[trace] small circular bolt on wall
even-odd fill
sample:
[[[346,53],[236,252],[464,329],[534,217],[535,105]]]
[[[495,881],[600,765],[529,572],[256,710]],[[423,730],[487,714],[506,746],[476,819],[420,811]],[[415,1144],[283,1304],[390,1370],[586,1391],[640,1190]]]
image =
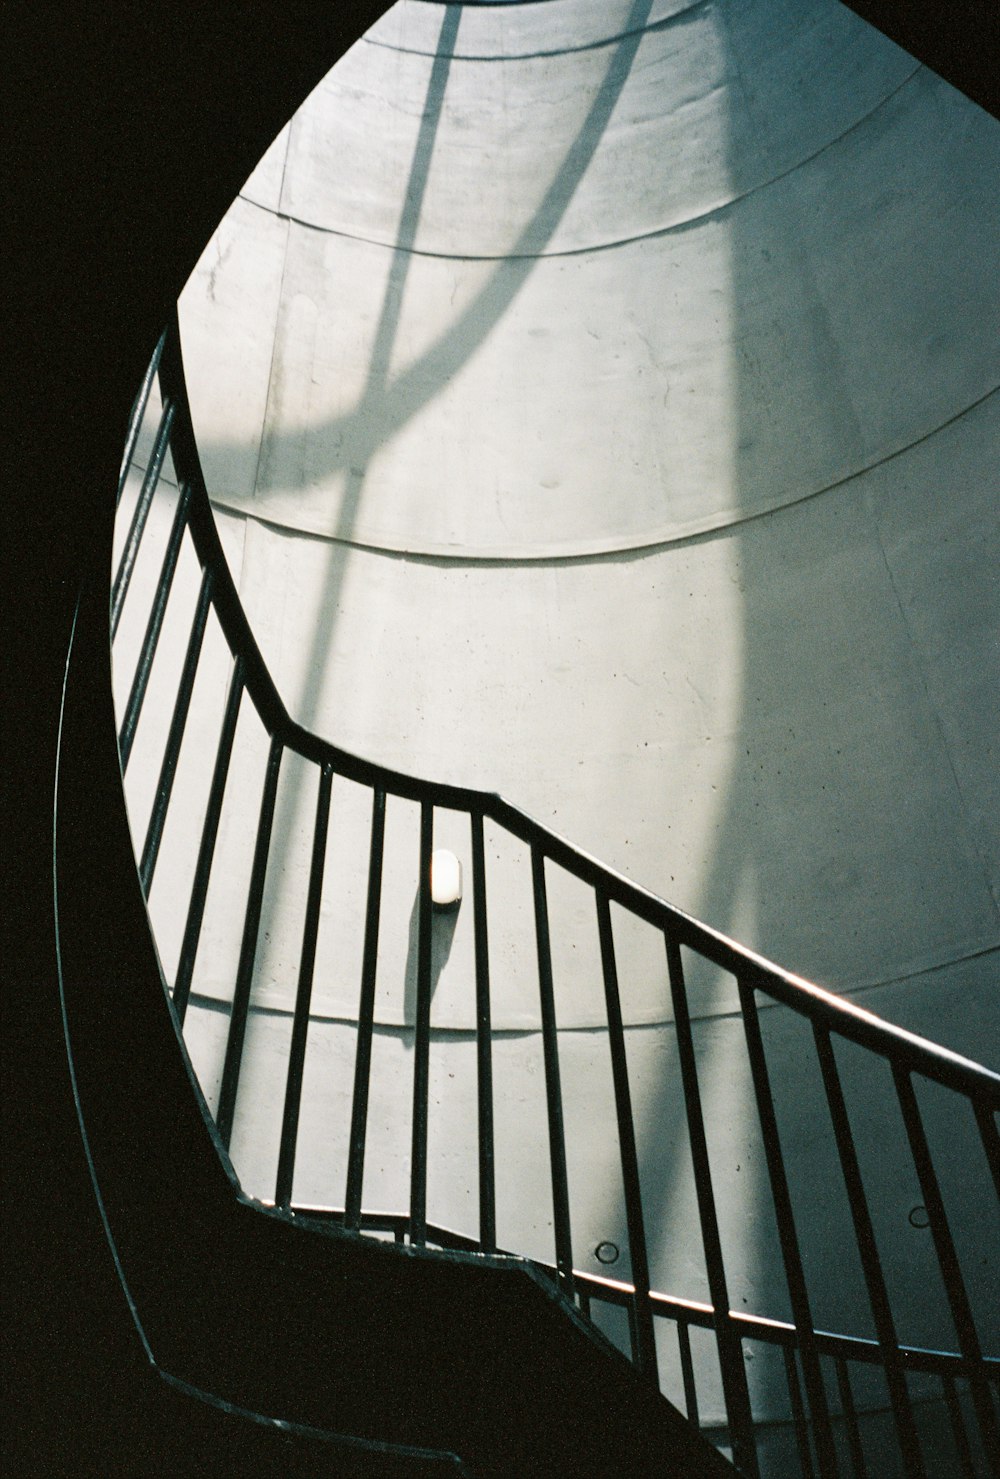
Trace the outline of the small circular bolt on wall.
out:
[[[618,1261],[620,1254],[620,1250],[614,1242],[608,1241],[602,1241],[595,1247],[595,1257],[601,1264],[610,1265]]]
[[[459,905],[462,895],[462,871],[461,862],[453,852],[443,849],[436,849],[431,854],[431,898],[434,905],[441,909],[454,909]]]
[[[929,1226],[929,1215],[926,1208],[922,1205],[917,1205],[912,1208],[908,1215],[908,1219],[911,1226],[915,1228],[922,1229]]]

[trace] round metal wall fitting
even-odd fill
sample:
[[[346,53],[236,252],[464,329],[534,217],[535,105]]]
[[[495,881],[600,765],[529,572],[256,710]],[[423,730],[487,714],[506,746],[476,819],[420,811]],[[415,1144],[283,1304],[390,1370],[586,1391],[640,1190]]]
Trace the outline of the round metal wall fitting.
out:
[[[602,1241],[595,1249],[595,1256],[600,1263],[605,1265],[609,1265],[614,1263],[619,1259],[620,1253],[618,1246],[614,1243],[610,1241]]]
[[[911,1226],[920,1229],[925,1228],[929,1226],[929,1215],[926,1208],[922,1205],[918,1205],[913,1207],[908,1215],[908,1219]]]

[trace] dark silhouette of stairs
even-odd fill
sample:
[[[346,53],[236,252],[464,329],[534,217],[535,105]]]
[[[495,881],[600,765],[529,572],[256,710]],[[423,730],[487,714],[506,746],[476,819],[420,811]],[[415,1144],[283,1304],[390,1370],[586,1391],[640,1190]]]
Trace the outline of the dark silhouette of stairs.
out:
[[[106,564],[125,413],[154,340],[205,241],[251,167],[308,90],[386,5],[212,7],[197,15],[159,0],[138,7],[105,0],[101,7],[8,13],[8,46],[15,61],[5,94],[15,142],[8,222],[19,248],[8,269],[9,337],[24,393],[8,557],[21,594],[7,632],[20,675],[8,704],[9,845],[19,864],[4,985],[5,1183],[6,1473],[79,1476],[461,1473],[460,1458],[439,1451],[452,1433],[475,1473],[714,1473],[726,1467],[622,1361],[615,1361],[527,1269],[381,1248],[296,1227],[246,1203],[226,1175],[192,1090],[158,975],[122,805],[107,659]],[[59,723],[66,655],[81,590],[63,727]],[[369,1448],[307,1430],[339,1422]],[[58,739],[63,745],[53,859],[53,784]],[[163,1380],[160,1370],[216,1396],[212,1403]],[[427,1440],[439,1455],[391,1450]],[[53,920],[53,862],[60,919]]]
[[[713,1475],[732,1471],[726,1460],[580,1318],[554,1286],[521,1260],[395,1247],[333,1229],[302,1226],[245,1198],[228,1172],[182,1053],[146,926],[120,790],[107,675],[98,714],[93,701],[108,643],[101,587],[87,592],[79,609],[68,668],[60,748],[55,851],[61,993],[77,1099],[94,1182],[137,1332],[152,1361],[165,1375],[232,1408],[374,1443],[456,1454],[473,1475]]]

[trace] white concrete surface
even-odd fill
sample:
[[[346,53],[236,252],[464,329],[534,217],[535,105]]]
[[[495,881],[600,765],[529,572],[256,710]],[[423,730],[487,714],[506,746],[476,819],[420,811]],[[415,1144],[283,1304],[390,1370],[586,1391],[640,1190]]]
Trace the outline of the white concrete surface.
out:
[[[418,774],[496,789],[637,881],[791,968],[995,1068],[1000,1065],[997,701],[1000,673],[998,547],[1000,127],[832,0],[633,5],[586,0],[463,11],[403,0],[320,86],[262,161],[207,250],[181,305],[196,428],[225,546],[265,658],[293,716],[346,748]],[[497,1091],[500,1240],[521,1252],[553,1257],[529,869],[521,845],[487,829]],[[370,796],[336,780],[294,1196],[305,1203],[342,1204],[358,995]],[[628,1249],[618,1185],[595,921],[584,890],[550,873],[555,981],[567,1112],[575,1259],[595,1273],[602,1238]],[[650,932],[614,917],[657,1288],[706,1299],[662,950]],[[307,766],[284,763],[232,1155],[249,1190],[272,1196],[317,780]],[[734,1306],[777,1318],[787,1314],[732,982],[691,963],[691,995]],[[389,801],[366,1206],[397,1211],[407,1205],[418,842],[417,808]],[[871,1326],[805,1039],[781,1009],[764,1013],[818,1322],[864,1334]],[[434,926],[430,1219],[475,1233],[474,1016],[471,898]],[[920,1192],[905,1166],[886,1086],[847,1053],[841,1059],[903,1340],[953,1346],[927,1232],[909,1225]],[[243,715],[197,968],[187,1040],[210,1102],[217,1093],[266,747]],[[173,971],[229,666],[212,632],[150,906],[167,977]],[[967,1126],[933,1094],[924,1106],[956,1206],[967,1275],[982,1309],[1000,1309],[1000,1252]],[[186,632],[166,636],[126,781],[140,846]],[[753,1395],[761,1416],[784,1417],[783,1376],[759,1351]],[[471,871],[467,822],[443,813],[434,836]],[[127,609],[115,657],[120,702],[140,636]],[[172,607],[194,609],[192,561],[184,562]],[[155,511],[153,540],[165,540],[170,498]]]

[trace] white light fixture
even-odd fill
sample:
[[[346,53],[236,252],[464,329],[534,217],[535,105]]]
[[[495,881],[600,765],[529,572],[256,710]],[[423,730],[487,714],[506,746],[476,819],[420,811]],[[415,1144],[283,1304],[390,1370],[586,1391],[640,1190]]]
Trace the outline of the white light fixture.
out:
[[[431,898],[434,905],[440,908],[456,908],[462,898],[462,870],[460,861],[454,853],[448,850],[440,849],[433,851],[431,857]]]

